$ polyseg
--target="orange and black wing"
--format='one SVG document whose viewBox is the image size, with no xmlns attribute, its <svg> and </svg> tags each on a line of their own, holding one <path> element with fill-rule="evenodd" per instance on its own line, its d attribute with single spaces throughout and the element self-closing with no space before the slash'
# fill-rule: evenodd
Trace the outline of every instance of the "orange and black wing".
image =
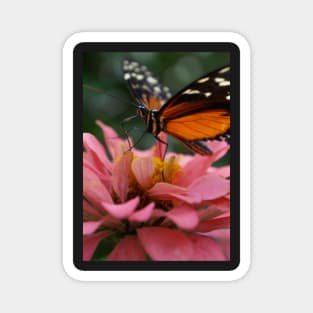
<svg viewBox="0 0 313 313">
<path fill-rule="evenodd" d="M 183 89 L 165 103 L 160 109 L 159 114 L 161 122 L 164 126 L 164 131 L 181 140 L 192 150 L 200 150 L 196 142 L 204 140 L 223 139 L 229 137 L 230 123 L 230 67 L 228 66 L 212 72 L 198 79 Z M 201 143 L 198 145 L 202 147 Z"/>
<path fill-rule="evenodd" d="M 161 85 L 158 80 L 156 76 L 143 65 L 135 61 L 124 60 L 123 65 L 124 78 L 127 82 L 129 86 L 131 92 L 137 100 L 138 104 L 143 105 L 149 110 L 159 110 L 166 101 L 171 98 L 171 94 L 168 87 Z"/>
</svg>

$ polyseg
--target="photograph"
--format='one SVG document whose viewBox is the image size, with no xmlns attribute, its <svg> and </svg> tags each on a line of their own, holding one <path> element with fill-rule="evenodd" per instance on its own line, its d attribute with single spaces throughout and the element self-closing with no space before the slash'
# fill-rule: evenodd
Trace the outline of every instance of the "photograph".
<svg viewBox="0 0 313 313">
<path fill-rule="evenodd" d="M 83 170 L 83 186 L 82 253 L 83 261 L 146 261 L 230 261 L 230 129 L 231 75 L 230 52 L 190 51 L 184 52 L 164 51 L 160 52 L 102 51 L 87 51 L 82 54 L 82 78 Z"/>
</svg>

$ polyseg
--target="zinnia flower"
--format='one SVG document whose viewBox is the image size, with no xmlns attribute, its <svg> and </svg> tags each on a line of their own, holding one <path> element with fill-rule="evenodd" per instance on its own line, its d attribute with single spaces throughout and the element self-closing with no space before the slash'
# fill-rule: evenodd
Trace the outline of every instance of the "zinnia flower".
<svg viewBox="0 0 313 313">
<path fill-rule="evenodd" d="M 105 147 L 91 133 L 85 133 L 83 137 L 84 152 L 83 157 L 83 211 L 84 215 L 83 230 L 83 260 L 88 261 L 94 259 L 95 250 L 102 260 L 119 261 L 142 261 L 146 260 L 167 261 L 217 261 L 229 260 L 229 233 L 230 197 L 229 166 L 217 168 L 212 167 L 212 163 L 219 159 L 229 150 L 228 143 L 214 141 L 207 144 L 214 153 L 208 156 L 167 153 L 165 158 L 159 157 L 164 155 L 164 144 L 157 143 L 149 150 L 141 151 L 134 148 L 130 150 L 127 141 L 120 139 L 113 129 L 97 120 L 97 124 L 103 131 Z M 163 133 L 162 141 L 166 139 Z"/>
</svg>

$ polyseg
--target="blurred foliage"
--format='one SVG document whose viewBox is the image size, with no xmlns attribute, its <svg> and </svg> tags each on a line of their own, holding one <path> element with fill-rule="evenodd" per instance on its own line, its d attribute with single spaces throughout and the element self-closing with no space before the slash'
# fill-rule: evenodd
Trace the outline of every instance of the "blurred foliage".
<svg viewBox="0 0 313 313">
<path fill-rule="evenodd" d="M 134 97 L 129 92 L 127 83 L 123 78 L 122 63 L 124 59 L 131 59 L 143 64 L 158 77 L 161 83 L 169 87 L 172 94 L 173 95 L 185 86 L 200 77 L 217 68 L 230 63 L 230 53 L 214 52 L 91 52 L 84 54 L 83 61 L 83 99 L 84 103 L 83 120 L 83 131 L 95 134 L 102 142 L 102 136 L 99 128 L 95 123 L 96 120 L 100 120 L 106 124 L 114 128 L 120 136 L 125 137 L 121 127 L 121 121 L 126 118 L 136 114 L 135 101 Z M 125 127 L 130 130 L 130 136 L 135 140 L 145 131 L 145 126 L 142 120 L 138 117 Z M 187 153 L 191 153 L 180 142 L 168 136 L 169 151 Z M 138 143 L 137 148 L 144 149 L 149 147 L 154 144 L 155 140 L 152 135 L 148 134 Z M 228 156 L 218 164 L 220 165 L 228 163 Z"/>
</svg>

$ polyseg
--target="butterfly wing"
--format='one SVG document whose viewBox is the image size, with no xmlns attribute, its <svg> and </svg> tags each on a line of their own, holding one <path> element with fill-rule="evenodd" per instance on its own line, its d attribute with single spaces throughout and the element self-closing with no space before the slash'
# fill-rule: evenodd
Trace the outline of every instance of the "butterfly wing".
<svg viewBox="0 0 313 313">
<path fill-rule="evenodd" d="M 198 79 L 177 93 L 175 96 L 168 100 L 159 111 L 161 123 L 165 126 L 163 130 L 184 142 L 189 142 L 213 139 L 220 139 L 225 137 L 229 134 L 230 126 L 230 67 L 228 66 L 212 72 Z"/>
<path fill-rule="evenodd" d="M 204 141 L 210 139 L 223 139 L 228 136 L 230 125 L 229 105 L 230 103 L 230 82 L 229 77 L 230 67 L 221 68 L 200 78 L 183 89 L 172 98 L 168 87 L 161 85 L 155 75 L 151 72 L 143 65 L 135 61 L 125 60 L 123 64 L 124 77 L 127 82 L 132 93 L 136 99 L 139 105 L 143 105 L 149 110 L 159 110 L 160 123 L 165 126 L 161 129 L 180 140 L 190 149 L 195 152 L 203 155 L 212 153 Z"/>
<path fill-rule="evenodd" d="M 159 81 L 155 75 L 147 69 L 147 67 L 137 62 L 128 60 L 124 60 L 123 64 L 124 78 L 127 82 L 132 93 L 137 100 L 138 104 L 143 105 L 149 110 L 159 110 L 166 101 L 171 98 L 171 94 L 168 87 L 161 85 Z"/>
</svg>

